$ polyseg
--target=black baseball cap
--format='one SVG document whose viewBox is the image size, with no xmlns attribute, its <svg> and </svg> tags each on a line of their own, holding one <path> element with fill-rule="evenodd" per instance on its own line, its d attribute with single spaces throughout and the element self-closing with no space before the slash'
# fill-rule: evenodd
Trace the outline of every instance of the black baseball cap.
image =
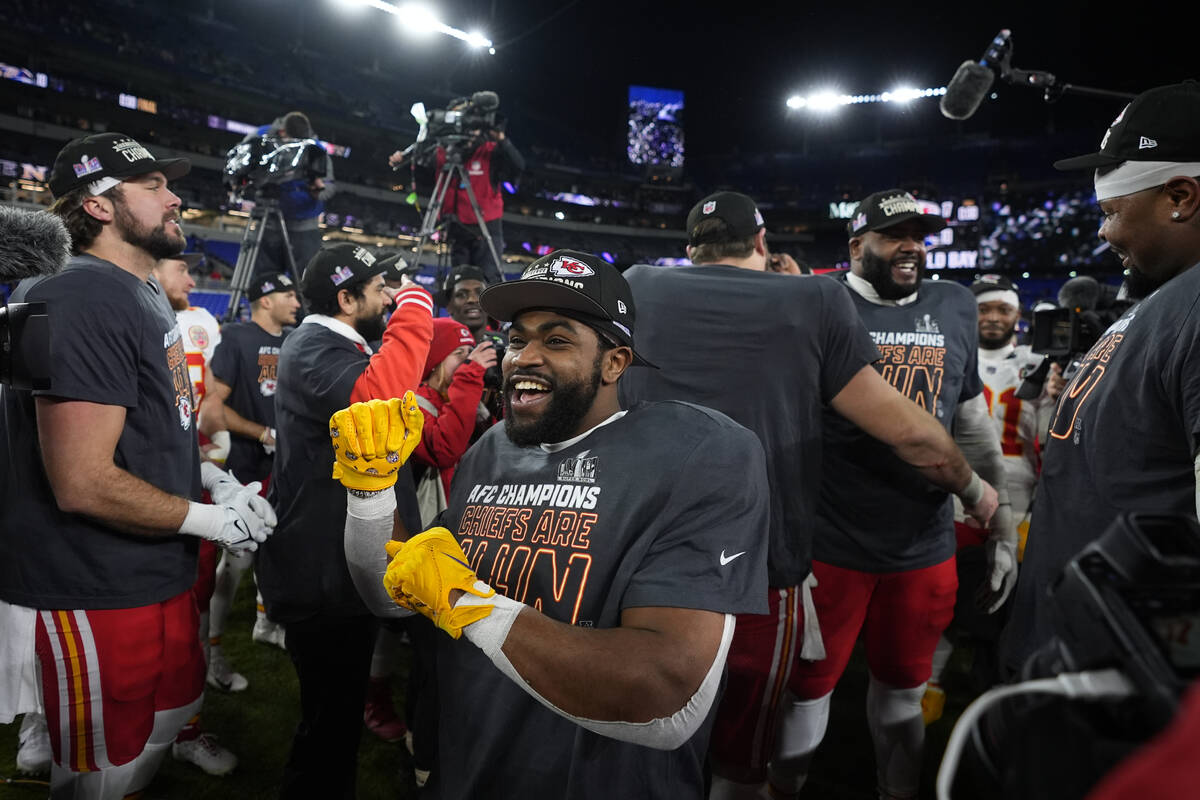
<svg viewBox="0 0 1200 800">
<path fill-rule="evenodd" d="M 695 245 L 750 238 L 765 226 L 763 218 L 753 200 L 744 194 L 730 191 L 724 191 L 709 195 L 695 205 L 689 213 L 687 220 L 687 231 L 690 245 Z M 728 228 L 728 234 L 718 235 L 714 233 L 706 234 L 697 240 L 695 230 L 700 223 L 711 218 L 721 219 Z"/>
<path fill-rule="evenodd" d="M 125 134 L 110 132 L 76 138 L 63 147 L 56 157 L 51 172 L 49 185 L 53 195 L 58 198 L 74 190 L 107 178 L 122 180 L 155 171 L 161 171 L 168 180 L 174 180 L 190 172 L 190 161 L 184 158 L 156 159 L 144 146 Z"/>
<path fill-rule="evenodd" d="M 915 218 L 921 222 L 927 233 L 935 233 L 947 227 L 947 221 L 939 214 L 926 213 L 911 193 L 898 189 L 890 189 L 871 194 L 859 203 L 855 216 L 847 223 L 847 232 L 851 238 L 859 236 L 867 232 L 881 230 Z"/>
<path fill-rule="evenodd" d="M 530 263 L 519 279 L 491 286 L 481 294 L 481 306 L 489 316 L 502 321 L 511 321 L 523 311 L 537 309 L 553 310 L 584 323 L 633 350 L 633 330 L 636 313 L 631 289 L 621 273 L 610 264 L 591 254 L 570 250 L 557 250 Z M 635 351 L 633 364 L 655 367 Z"/>
<path fill-rule="evenodd" d="M 1200 83 L 1189 79 L 1181 83 L 1153 88 L 1137 96 L 1118 114 L 1102 138 L 1099 151 L 1086 155 L 1055 161 L 1054 168 L 1064 171 L 1112 167 L 1128 161 L 1200 162 Z"/>
<path fill-rule="evenodd" d="M 254 302 L 271 293 L 295 290 L 295 283 L 287 273 L 268 273 L 257 277 L 247 291 L 247 296 L 250 302 Z"/>
<path fill-rule="evenodd" d="M 488 281 L 486 276 L 482 269 L 478 267 L 469 265 L 461 265 L 451 270 L 444 281 L 442 287 L 443 297 L 448 300 L 455 287 L 460 281 L 467 280 L 475 280 L 487 285 Z"/>
<path fill-rule="evenodd" d="M 984 293 L 994 291 L 1017 291 L 1017 287 L 1008 277 L 998 274 L 990 273 L 979 276 L 969 287 L 973 294 L 977 296 Z"/>
<path fill-rule="evenodd" d="M 308 262 L 301 279 L 300 288 L 302 295 L 311 300 L 333 297 L 342 289 L 349 289 L 387 271 L 387 267 L 368 250 L 360 246 L 348 243 L 341 243 L 324 247 Z"/>
</svg>

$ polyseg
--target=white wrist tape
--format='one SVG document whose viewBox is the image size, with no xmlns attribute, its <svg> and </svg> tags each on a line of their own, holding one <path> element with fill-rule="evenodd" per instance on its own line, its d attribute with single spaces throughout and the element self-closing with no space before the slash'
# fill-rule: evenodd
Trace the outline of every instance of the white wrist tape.
<svg viewBox="0 0 1200 800">
<path fill-rule="evenodd" d="M 966 508 L 973 507 L 982 499 L 984 492 L 982 479 L 976 472 L 972 471 L 970 480 L 966 487 L 957 494 Z"/>
<path fill-rule="evenodd" d="M 209 460 L 224 463 L 228 457 L 231 445 L 231 438 L 228 430 L 221 430 L 213 433 L 210 437 L 213 446 L 207 451 L 206 455 Z"/>
</svg>

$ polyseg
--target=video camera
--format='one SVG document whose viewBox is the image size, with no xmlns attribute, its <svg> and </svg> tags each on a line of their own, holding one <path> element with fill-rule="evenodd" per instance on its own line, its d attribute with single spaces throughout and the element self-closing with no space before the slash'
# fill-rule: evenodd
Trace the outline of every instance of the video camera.
<svg viewBox="0 0 1200 800">
<path fill-rule="evenodd" d="M 410 111 L 421 126 L 416 141 L 402 152 L 406 158 L 412 156 L 419 162 L 425 162 L 438 146 L 444 148 L 449 158 L 459 160 L 482 144 L 489 132 L 503 129 L 503 119 L 498 119 L 499 97 L 494 91 L 477 91 L 469 97 L 457 98 L 451 101 L 446 109 L 437 109 L 426 112 L 423 102 L 414 105 Z"/>
<path fill-rule="evenodd" d="M 1117 288 L 1103 284 L 1088 276 L 1080 276 L 1067 281 L 1059 291 L 1059 307 L 1035 312 L 1031 332 L 1031 349 L 1035 352 L 1047 356 L 1037 370 L 1027 376 L 1016 392 L 1018 399 L 1034 399 L 1040 395 L 1051 364 L 1057 362 L 1063 367 L 1063 377 L 1068 381 L 1073 376 L 1076 364 L 1096 343 L 1108 328 L 1115 322 L 1133 305 L 1132 301 L 1121 298 Z"/>
<path fill-rule="evenodd" d="M 1200 674 L 1200 552 L 1200 525 L 1190 516 L 1135 513 L 1123 514 L 1067 564 L 1052 585 L 1046 600 L 1052 607 L 1054 637 L 1025 662 L 1019 680 L 1036 684 L 1060 675 L 1117 671 L 1128 685 L 1129 694 L 1084 702 L 1033 692 L 1009 699 L 989 713 L 974 742 L 970 792 L 959 795 L 977 798 L 1019 797 L 1023 800 L 1068 800 L 1085 796 L 1104 772 L 1167 726 L 1175 714 L 1184 691 Z"/>
<path fill-rule="evenodd" d="M 222 178 L 224 185 L 239 199 L 258 195 L 269 197 L 278 193 L 280 185 L 298 180 L 307 182 L 326 177 L 326 150 L 315 138 L 285 142 L 275 136 L 264 135 L 240 143 L 228 152 Z"/>
</svg>

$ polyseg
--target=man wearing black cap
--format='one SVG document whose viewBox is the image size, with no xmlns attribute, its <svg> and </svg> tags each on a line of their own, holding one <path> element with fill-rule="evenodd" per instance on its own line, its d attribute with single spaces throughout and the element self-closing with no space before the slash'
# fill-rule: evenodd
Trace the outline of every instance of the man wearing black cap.
<svg viewBox="0 0 1200 800">
<path fill-rule="evenodd" d="M 204 677 L 193 588 L 197 573 L 197 537 L 234 549 L 253 549 L 269 535 L 275 517 L 267 503 L 211 464 L 200 464 L 194 420 L 194 399 L 180 330 L 159 284 L 150 277 L 158 260 L 177 255 L 184 247 L 177 197 L 167 183 L 189 171 L 187 160 L 158 160 L 138 142 L 117 132 L 73 139 L 57 156 L 50 178 L 54 206 L 72 234 L 74 257 L 59 275 L 21 284 L 13 298 L 48 303 L 53 350 L 50 390 L 4 391 L 1 427 L 7 454 L 0 462 L 0 600 L 31 611 L 18 622 L 10 613 L 1 636 L 10 647 L 27 636 L 37 655 L 54 756 L 50 789 L 54 796 L 105 800 L 141 790 L 149 783 L 179 730 L 199 708 Z M 198 503 L 202 487 L 209 490 L 216 504 Z"/>
<path fill-rule="evenodd" d="M 1200 215 L 1200 84 L 1189 81 L 1145 91 L 1125 107 L 1105 134 L 1098 153 L 1055 162 L 1059 170 L 1094 169 L 1095 191 L 1104 218 L 1098 235 L 1118 256 L 1127 271 L 1126 285 L 1132 297 L 1143 298 L 1110 327 L 1077 366 L 1061 396 L 1049 430 L 1024 564 L 1011 620 L 1004 638 L 1006 667 L 1016 670 L 1055 634 L 1046 590 L 1065 564 L 1123 513 L 1189 514 L 1196 513 L 1200 415 L 1200 320 L 1195 306 L 1200 287 Z"/>
<path fill-rule="evenodd" d="M 306 267 L 299 287 L 311 311 L 280 347 L 275 388 L 277 442 L 270 496 L 279 513 L 278 544 L 260 552 L 255 566 L 268 617 L 286 627 L 286 646 L 299 676 L 302 713 L 282 779 L 281 797 L 352 796 L 375 622 L 356 592 L 346 567 L 341 537 L 346 513 L 344 490 L 329 476 L 333 452 L 329 442 L 328 421 L 333 412 L 355 401 L 399 397 L 419 385 L 432 333 L 432 298 L 414 283 L 390 295 L 384 281 L 385 265 L 364 248 L 351 244 L 334 244 L 321 249 Z M 406 473 L 399 492 L 400 519 L 411 531 L 421 529 L 412 480 Z M 385 326 L 384 310 L 394 302 L 395 310 Z M 367 343 L 383 339 L 377 353 Z"/>
<path fill-rule="evenodd" d="M 402 606 L 419 609 L 451 635 L 439 637 L 438 662 L 441 717 L 436 797 L 572 797 L 702 798 L 702 767 L 717 692 L 736 614 L 764 609 L 767 505 L 764 454 L 754 435 L 717 412 L 683 402 L 643 403 L 621 410 L 616 386 L 630 366 L 650 366 L 634 347 L 635 305 L 628 286 L 616 268 L 590 254 L 561 250 L 530 263 L 520 279 L 487 289 L 481 303 L 490 317 L 513 322 L 504 367 L 505 425 L 492 428 L 465 456 L 457 470 L 442 525 L 409 540 L 392 562 L 383 584 Z M 346 536 L 357 534 L 352 510 Z M 426 590 L 439 574 L 438 589 Z"/>
<path fill-rule="evenodd" d="M 247 292 L 252 312 L 249 323 L 228 323 L 221 329 L 221 338 L 209 365 L 208 390 L 201 408 L 200 429 L 215 443 L 206 456 L 222 463 L 241 480 L 261 482 L 264 496 L 269 486 L 275 444 L 275 415 L 274 400 L 279 349 L 295 321 L 299 305 L 293 281 L 286 273 L 269 273 L 256 277 Z M 221 640 L 235 590 L 252 559 L 225 554 L 217 568 L 209 619 L 209 686 L 236 691 L 245 688 L 245 679 L 230 670 L 224 659 Z M 282 644 L 283 630 L 268 620 L 259 597 L 254 640 Z"/>
<path fill-rule="evenodd" d="M 825 411 L 823 476 L 813 544 L 814 601 L 827 651 L 825 660 L 802 664 L 792 688 L 798 698 L 789 721 L 806 744 L 792 755 L 792 791 L 799 791 L 826 726 L 831 695 L 848 662 L 855 642 L 862 632 L 869 669 L 867 716 L 875 750 L 879 797 L 906 798 L 917 795 L 924 737 L 921 703 L 936 644 L 952 615 L 957 595 L 952 499 L 858 426 L 833 411 Z M 977 368 L 978 331 L 976 306 L 968 289 L 950 282 L 923 282 L 926 236 L 945 227 L 942 216 L 926 212 L 909 193 L 895 189 L 868 195 L 848 225 L 851 270 L 839 278 L 883 356 L 875 369 L 916 407 L 953 434 L 966 459 L 995 488 L 999 501 L 986 546 L 988 571 L 975 599 L 990 614 L 1002 604 L 1016 579 L 1015 534 L 1009 510 L 999 438 L 989 417 Z"/>
<path fill-rule="evenodd" d="M 762 216 L 751 198 L 737 192 L 720 192 L 700 200 L 688 216 L 689 255 L 695 266 L 667 269 L 636 265 L 625 273 L 641 311 L 639 342 L 661 370 L 635 372 L 622 383 L 622 401 L 680 399 L 712 406 L 756 432 L 766 451 L 771 503 L 768 614 L 740 616 L 731 652 L 728 681 L 713 734 L 714 799 L 753 796 L 768 774 L 778 790 L 790 786 L 788 755 L 803 747 L 785 721 L 791 707 L 783 698 L 799 659 L 823 658 L 817 619 L 809 598 L 813 521 L 821 475 L 822 407 L 827 403 L 895 449 L 896 453 L 945 489 L 966 492 L 971 471 L 942 427 L 899 394 L 870 367 L 880 354 L 856 313 L 850 297 L 831 280 L 770 273 L 795 273 L 789 258 L 773 269 Z M 986 499 L 975 513 L 990 514 Z"/>
</svg>

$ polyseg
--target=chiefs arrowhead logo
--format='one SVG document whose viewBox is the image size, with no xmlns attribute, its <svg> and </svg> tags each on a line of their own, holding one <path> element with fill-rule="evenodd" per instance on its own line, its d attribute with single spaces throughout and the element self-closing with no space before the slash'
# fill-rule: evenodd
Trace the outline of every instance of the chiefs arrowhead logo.
<svg viewBox="0 0 1200 800">
<path fill-rule="evenodd" d="M 555 276 L 576 278 L 590 276 L 595 274 L 594 270 L 584 262 L 565 256 L 561 256 L 551 263 L 549 270 L 550 274 Z"/>
</svg>

